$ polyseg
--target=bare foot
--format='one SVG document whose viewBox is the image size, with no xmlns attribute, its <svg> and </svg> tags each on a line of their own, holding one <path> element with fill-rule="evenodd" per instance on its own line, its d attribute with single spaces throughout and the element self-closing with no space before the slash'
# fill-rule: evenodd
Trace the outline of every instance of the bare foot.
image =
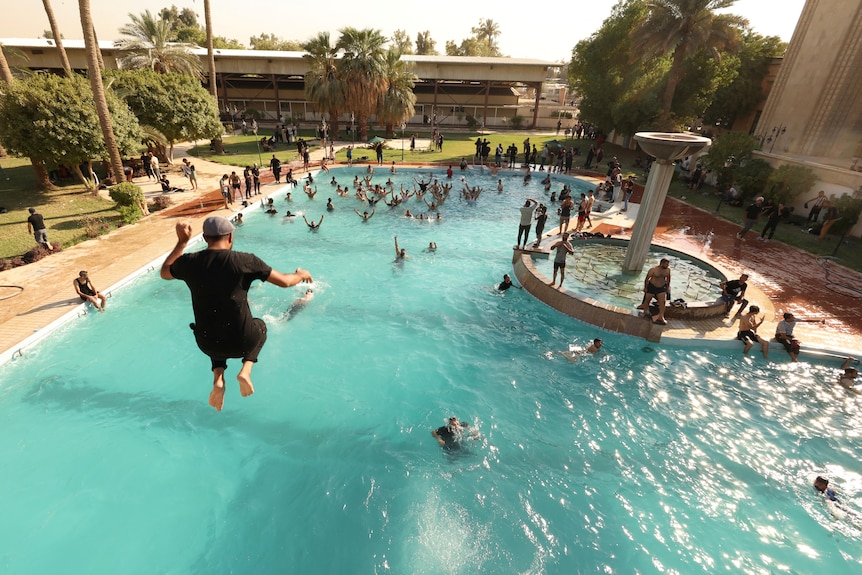
<svg viewBox="0 0 862 575">
<path fill-rule="evenodd" d="M 214 386 L 209 397 L 208 403 L 218 411 L 220 411 L 223 409 L 224 401 L 225 388 L 223 387 Z"/>
<path fill-rule="evenodd" d="M 641 304 L 636 307 L 636 309 L 645 310 L 647 306 L 645 304 Z"/>
<path fill-rule="evenodd" d="M 224 369 L 214 369 L 213 371 L 214 377 L 213 388 L 209 397 L 208 403 L 218 411 L 222 410 L 224 403 L 225 386 L 224 383 Z"/>
<path fill-rule="evenodd" d="M 241 395 L 244 397 L 248 397 L 254 393 L 254 388 L 251 379 L 251 369 L 254 363 L 250 362 L 244 362 L 242 368 L 237 376 L 237 380 L 239 383 Z"/>
</svg>

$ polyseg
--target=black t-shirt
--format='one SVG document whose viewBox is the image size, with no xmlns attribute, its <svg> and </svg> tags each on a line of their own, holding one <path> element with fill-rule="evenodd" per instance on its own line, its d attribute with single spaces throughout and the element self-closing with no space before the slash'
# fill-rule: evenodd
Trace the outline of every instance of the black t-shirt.
<svg viewBox="0 0 862 575">
<path fill-rule="evenodd" d="M 190 289 L 196 326 L 195 333 L 197 338 L 206 342 L 210 345 L 227 349 L 233 349 L 248 337 L 254 337 L 252 317 L 247 298 L 248 289 L 254 280 L 265 281 L 273 270 L 255 255 L 231 250 L 206 250 L 182 255 L 170 266 L 172 277 L 185 281 Z"/>
<path fill-rule="evenodd" d="M 747 285 L 742 283 L 738 280 L 731 280 L 725 283 L 725 289 L 727 293 L 735 296 L 745 292 Z"/>
<path fill-rule="evenodd" d="M 761 211 L 761 207 L 756 204 L 751 204 L 746 208 L 745 213 L 745 218 L 751 220 L 757 219 Z"/>
<path fill-rule="evenodd" d="M 34 230 L 39 230 L 46 229 L 44 222 L 43 215 L 36 213 L 29 215 L 27 220 L 32 226 Z"/>
</svg>

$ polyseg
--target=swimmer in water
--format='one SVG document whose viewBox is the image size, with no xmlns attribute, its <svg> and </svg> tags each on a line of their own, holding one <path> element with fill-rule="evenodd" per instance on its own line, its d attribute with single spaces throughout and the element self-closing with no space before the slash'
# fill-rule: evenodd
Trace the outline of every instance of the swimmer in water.
<svg viewBox="0 0 862 575">
<path fill-rule="evenodd" d="M 836 494 L 834 490 L 828 487 L 829 483 L 829 480 L 824 478 L 821 476 L 817 476 L 814 482 L 814 487 L 818 492 L 822 494 L 828 499 L 834 502 L 839 502 Z"/>
<path fill-rule="evenodd" d="M 405 249 L 399 247 L 397 236 L 394 236 L 395 249 L 396 255 L 395 262 L 401 262 L 406 259 L 409 259 L 409 257 L 406 253 Z"/>
<path fill-rule="evenodd" d="M 297 313 L 303 309 L 314 297 L 313 291 L 310 287 L 303 295 L 292 302 L 288 308 L 286 314 L 287 315 L 286 319 L 290 319 Z"/>
<path fill-rule="evenodd" d="M 841 367 L 845 371 L 839 378 L 838 383 L 846 390 L 857 395 L 862 395 L 862 393 L 855 387 L 858 370 L 854 367 L 850 367 L 850 364 L 856 361 L 854 357 L 847 357 Z"/>
<path fill-rule="evenodd" d="M 305 216 L 305 215 L 302 216 L 306 224 L 311 231 L 318 231 L 324 219 L 325 215 L 326 214 L 322 215 L 320 220 L 316 223 L 313 221 L 309 222 Z"/>
<path fill-rule="evenodd" d="M 519 289 L 524 289 L 520 286 L 514 285 L 509 274 L 504 274 L 503 281 L 495 288 L 499 291 L 505 291 L 512 287 Z"/>
<path fill-rule="evenodd" d="M 426 249 L 427 252 L 436 252 L 437 248 L 437 243 L 432 241 L 432 243 L 431 241 Z"/>
<path fill-rule="evenodd" d="M 599 338 L 595 338 L 585 349 L 572 346 L 568 351 L 560 351 L 559 353 L 564 357 L 570 361 L 574 361 L 586 353 L 593 354 L 597 353 L 603 347 L 603 341 Z"/>
<path fill-rule="evenodd" d="M 355 208 L 354 209 L 355 213 L 360 216 L 363 220 L 363 222 L 367 222 L 369 220 L 374 216 L 375 211 L 373 208 L 370 214 L 368 213 L 370 212 L 365 211 L 361 213 Z"/>
<path fill-rule="evenodd" d="M 335 209 L 331 198 L 328 198 L 327 201 L 326 207 L 327 211 L 332 211 Z"/>
<path fill-rule="evenodd" d="M 448 449 L 457 448 L 462 440 L 465 430 L 470 432 L 470 439 L 478 438 L 478 433 L 472 429 L 469 423 L 459 421 L 458 418 L 453 416 L 448 419 L 447 424 L 431 431 L 432 436 L 436 439 L 439 445 Z"/>
</svg>

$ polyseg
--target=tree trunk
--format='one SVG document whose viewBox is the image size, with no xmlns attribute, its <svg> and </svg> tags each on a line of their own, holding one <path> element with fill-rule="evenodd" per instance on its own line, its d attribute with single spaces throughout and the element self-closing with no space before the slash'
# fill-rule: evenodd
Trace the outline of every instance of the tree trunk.
<svg viewBox="0 0 862 575">
<path fill-rule="evenodd" d="M 30 159 L 35 175 L 37 189 L 41 191 L 56 190 L 57 188 L 51 181 L 43 160 L 31 157 Z"/>
<path fill-rule="evenodd" d="M 209 77 L 208 84 L 210 93 L 216 103 L 216 107 L 218 110 L 217 81 L 217 77 L 213 47 L 213 30 L 210 6 L 210 0 L 204 0 L 205 23 L 206 31 L 207 57 L 209 73 Z M 216 154 L 223 155 L 224 151 L 221 134 L 218 134 L 213 140 L 213 142 Z"/>
<path fill-rule="evenodd" d="M 80 164 L 73 164 L 72 169 L 78 177 L 83 184 L 86 190 L 94 193 L 98 190 L 95 186 L 93 181 L 89 178 L 85 177 L 83 173 L 80 168 Z"/>
<path fill-rule="evenodd" d="M 663 106 L 665 113 L 669 115 L 672 111 L 672 104 L 676 88 L 681 78 L 682 67 L 684 60 L 684 47 L 678 46 L 674 52 L 672 65 L 668 75 L 667 83 L 663 95 Z"/>
<path fill-rule="evenodd" d="M 95 42 L 95 46 L 97 47 L 96 52 L 98 61 L 99 69 L 101 70 L 105 70 L 105 66 L 101 52 L 98 42 L 98 38 L 96 34 L 95 28 L 92 29 L 93 35 Z"/>
<path fill-rule="evenodd" d="M 63 45 L 62 36 L 60 32 L 49 0 L 42 0 L 46 14 L 48 18 L 52 33 L 54 43 L 56 44 L 62 65 L 67 77 L 70 77 L 72 73 L 72 69 Z"/>
<path fill-rule="evenodd" d="M 338 116 L 339 114 L 337 110 L 331 110 L 329 113 L 329 124 L 330 128 L 329 133 L 329 139 L 333 142 L 338 139 L 339 135 L 339 125 Z"/>
<path fill-rule="evenodd" d="M 368 142 L 367 123 L 367 115 L 363 113 L 357 113 L 356 116 L 359 134 L 359 140 L 363 142 Z"/>
<path fill-rule="evenodd" d="M 2 48 L 2 44 L 0 44 L 0 79 L 1 79 L 9 83 L 13 83 L 14 79 Z"/>
<path fill-rule="evenodd" d="M 117 180 L 124 174 L 122 160 L 117 145 L 113 130 L 112 119 L 109 112 L 99 65 L 99 47 L 96 40 L 90 8 L 90 0 L 79 0 L 80 15 L 88 62 L 88 73 L 95 104 L 107 151 L 110 158 L 113 173 L 118 175 Z"/>
</svg>

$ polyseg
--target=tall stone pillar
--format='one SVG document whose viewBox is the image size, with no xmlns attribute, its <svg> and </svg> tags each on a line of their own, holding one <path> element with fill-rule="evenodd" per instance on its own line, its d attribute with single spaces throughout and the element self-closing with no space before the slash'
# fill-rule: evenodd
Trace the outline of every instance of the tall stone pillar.
<svg viewBox="0 0 862 575">
<path fill-rule="evenodd" d="M 640 132 L 635 134 L 635 139 L 646 153 L 656 158 L 649 175 L 622 268 L 624 272 L 631 273 L 640 272 L 643 268 L 656 227 L 661 213 L 674 170 L 674 160 L 690 155 L 711 144 L 708 138 L 682 133 L 668 133 Z"/>
</svg>

